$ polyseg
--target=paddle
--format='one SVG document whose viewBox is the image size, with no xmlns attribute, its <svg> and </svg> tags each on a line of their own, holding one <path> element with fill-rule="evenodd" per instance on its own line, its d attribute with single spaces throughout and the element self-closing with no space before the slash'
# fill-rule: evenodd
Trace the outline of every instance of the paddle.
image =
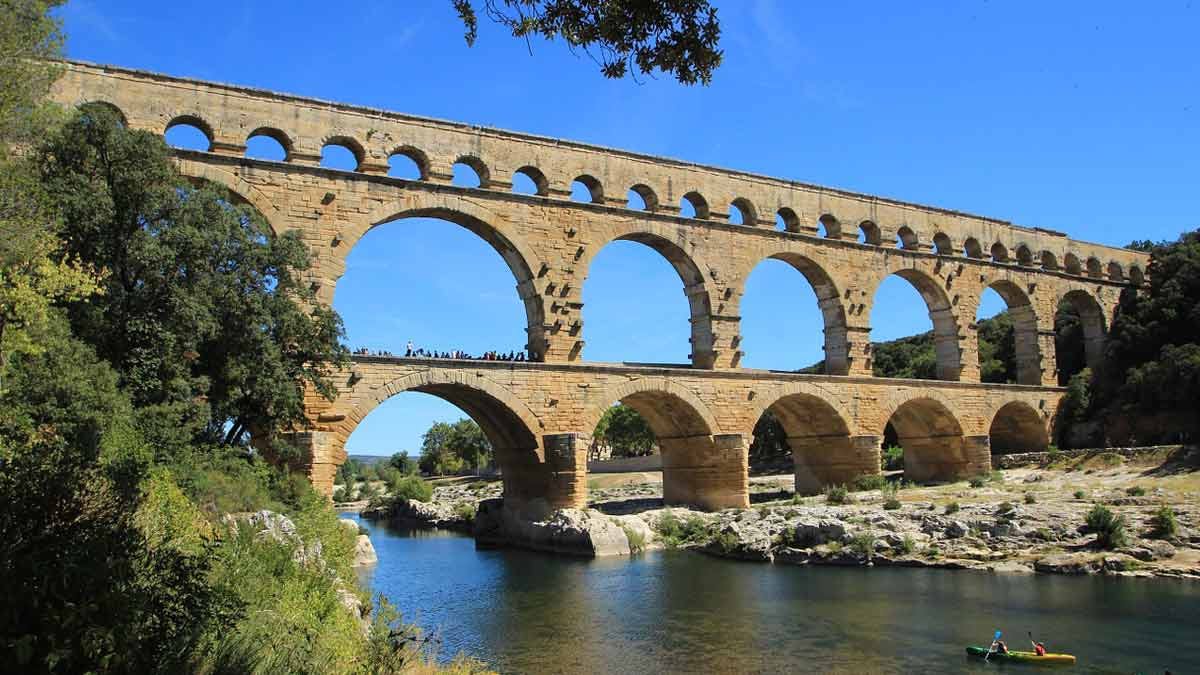
<svg viewBox="0 0 1200 675">
<path fill-rule="evenodd" d="M 1037 652 L 1037 643 L 1032 636 L 1032 632 L 1027 630 L 1030 641 L 1035 653 Z"/>
<path fill-rule="evenodd" d="M 993 653 L 1000 638 L 1002 634 L 1000 630 L 995 631 L 993 640 L 985 657 L 985 663 L 989 659 L 991 654 Z"/>
</svg>

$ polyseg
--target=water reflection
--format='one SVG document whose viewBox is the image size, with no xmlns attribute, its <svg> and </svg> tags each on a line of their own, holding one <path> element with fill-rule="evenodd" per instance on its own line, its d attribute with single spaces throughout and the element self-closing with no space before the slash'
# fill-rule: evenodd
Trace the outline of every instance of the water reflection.
<svg viewBox="0 0 1200 675">
<path fill-rule="evenodd" d="M 628 559 L 587 561 L 510 550 L 476 550 L 472 540 L 448 533 L 393 532 L 367 521 L 380 561 L 363 575 L 374 588 L 387 594 L 409 619 L 440 633 L 446 658 L 463 651 L 504 672 L 534 673 L 749 672 L 955 672 L 998 667 L 965 660 L 963 646 L 987 641 L 995 629 L 1005 630 L 1013 647 L 1024 646 L 1028 630 L 1055 650 L 1074 653 L 1082 659 L 1076 672 L 1200 672 L 1200 657 L 1190 648 L 1200 619 L 1200 584 L 1157 580 L 1050 577 L 900 569 L 801 568 L 717 560 L 690 553 L 659 552 Z"/>
</svg>

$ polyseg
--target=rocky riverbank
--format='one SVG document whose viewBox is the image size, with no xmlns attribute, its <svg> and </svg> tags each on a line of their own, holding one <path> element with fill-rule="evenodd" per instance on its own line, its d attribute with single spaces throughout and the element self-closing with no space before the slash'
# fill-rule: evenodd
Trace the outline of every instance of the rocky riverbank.
<svg viewBox="0 0 1200 675">
<path fill-rule="evenodd" d="M 987 479 L 936 486 L 850 491 L 846 503 L 836 504 L 839 494 L 799 498 L 790 494 L 790 475 L 752 478 L 752 508 L 708 513 L 661 505 L 661 481 L 648 474 L 639 483 L 615 476 L 592 485 L 590 509 L 568 509 L 537 517 L 520 517 L 501 508 L 498 482 L 437 487 L 430 503 L 397 500 L 388 506 L 364 511 L 364 517 L 386 518 L 400 525 L 444 528 L 473 533 L 481 544 L 508 544 L 549 551 L 592 556 L 625 555 L 649 548 L 682 547 L 721 557 L 796 565 L 896 565 L 1022 573 L 1098 574 L 1200 578 L 1200 475 L 1196 456 L 1174 452 L 1130 460 L 1117 454 L 1068 459 L 1054 468 L 1024 467 L 991 474 Z M 1088 513 L 1098 503 L 1124 519 L 1124 544 L 1100 549 L 1096 534 L 1084 524 Z M 1164 534 L 1160 521 L 1164 504 L 1174 513 L 1175 532 Z"/>
</svg>

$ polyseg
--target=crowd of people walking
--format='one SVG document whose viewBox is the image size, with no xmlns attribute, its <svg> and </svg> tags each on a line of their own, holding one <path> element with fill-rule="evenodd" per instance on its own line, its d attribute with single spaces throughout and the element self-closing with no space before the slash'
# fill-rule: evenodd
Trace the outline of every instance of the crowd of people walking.
<svg viewBox="0 0 1200 675">
<path fill-rule="evenodd" d="M 415 348 L 413 343 L 409 340 L 404 354 L 400 356 L 387 350 L 373 350 L 363 347 L 353 351 L 353 355 L 399 358 L 421 358 L 518 362 L 537 361 L 536 354 L 531 352 L 527 358 L 526 351 L 515 351 L 503 352 L 491 350 L 485 352 L 481 355 L 475 355 L 463 350 L 427 350 L 423 348 Z"/>
</svg>

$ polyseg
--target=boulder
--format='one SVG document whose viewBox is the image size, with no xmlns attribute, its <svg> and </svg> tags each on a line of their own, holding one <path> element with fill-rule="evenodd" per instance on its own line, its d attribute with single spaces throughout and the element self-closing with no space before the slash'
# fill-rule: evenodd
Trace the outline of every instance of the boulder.
<svg viewBox="0 0 1200 675">
<path fill-rule="evenodd" d="M 819 520 L 797 522 L 794 530 L 793 545 L 800 548 L 807 548 L 827 543 L 831 541 L 843 541 L 846 536 L 845 524 L 839 520 L 831 519 L 821 519 Z"/>
<path fill-rule="evenodd" d="M 362 534 L 356 536 L 355 556 L 353 564 L 356 567 L 370 565 L 377 563 L 378 561 L 377 555 L 369 536 Z"/>
<path fill-rule="evenodd" d="M 629 539 L 623 527 L 625 523 L 595 511 L 574 509 L 564 509 L 550 513 L 546 519 L 528 520 L 504 506 L 499 499 L 480 502 L 474 524 L 474 532 L 477 542 L 486 545 L 509 545 L 536 550 L 592 557 L 627 555 L 631 552 Z"/>
<path fill-rule="evenodd" d="M 767 531 L 753 523 L 734 521 L 725 525 L 719 532 L 704 548 L 705 552 L 725 557 L 770 562 L 773 558 L 771 537 Z"/>
<path fill-rule="evenodd" d="M 945 537 L 953 539 L 964 537 L 968 535 L 970 530 L 964 522 L 956 520 L 951 520 L 942 531 Z"/>
<path fill-rule="evenodd" d="M 1103 563 L 1090 553 L 1064 553 L 1045 557 L 1034 562 L 1034 567 L 1036 571 L 1044 573 L 1071 574 L 1087 574 L 1099 571 Z"/>
</svg>

